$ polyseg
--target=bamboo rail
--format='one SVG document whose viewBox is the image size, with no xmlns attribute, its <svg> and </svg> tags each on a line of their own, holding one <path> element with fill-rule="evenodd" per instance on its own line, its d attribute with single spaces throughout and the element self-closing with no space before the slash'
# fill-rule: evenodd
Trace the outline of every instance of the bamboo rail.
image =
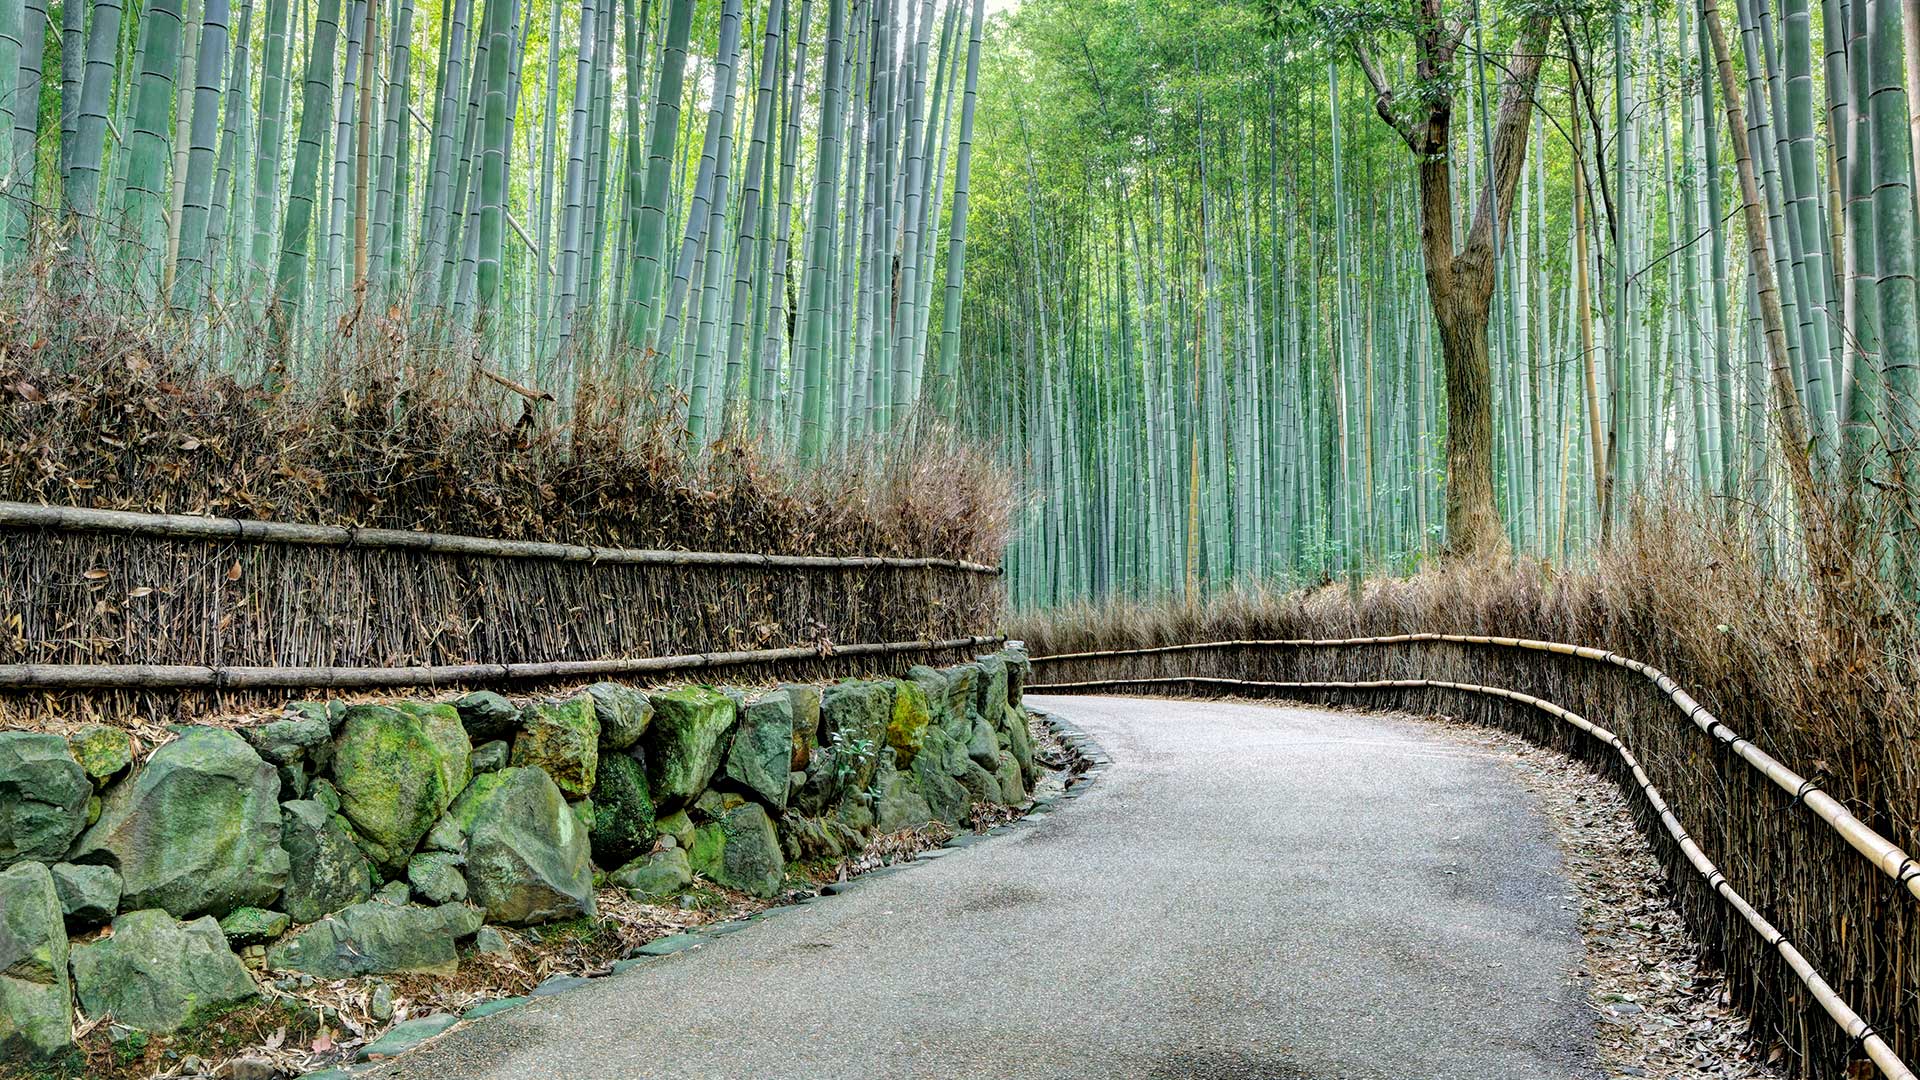
<svg viewBox="0 0 1920 1080">
<path fill-rule="evenodd" d="M 92 532 L 177 539 L 258 542 L 308 546 L 404 550 L 461 555 L 605 564 L 678 566 L 707 565 L 767 568 L 853 569 L 937 569 L 995 575 L 1003 568 L 961 560 L 929 557 L 869 556 L 820 556 L 614 548 L 529 541 L 505 540 L 454 534 L 278 522 L 194 515 L 145 513 L 0 501 L 0 528 Z"/>
<path fill-rule="evenodd" d="M 1867 825 L 1817 785 L 1724 724 L 1665 673 L 1639 661 L 1605 650 L 1557 642 L 1477 635 L 1416 633 L 1390 636 L 1337 639 L 1290 639 L 1217 641 L 1145 648 L 1083 652 L 1031 658 L 1034 664 L 1055 661 L 1169 653 L 1233 647 L 1335 647 L 1440 642 L 1508 647 L 1577 657 L 1606 663 L 1637 673 L 1652 682 L 1702 731 L 1720 742 L 1832 827 L 1847 843 L 1915 897 L 1920 899 L 1920 861 Z"/>
<path fill-rule="evenodd" d="M 632 675 L 848 656 L 877 655 L 979 647 L 1004 641 L 999 636 L 975 636 L 941 640 L 852 644 L 822 649 L 810 646 L 622 659 L 401 667 L 301 667 L 153 665 L 0 665 L 0 689 L 199 689 L 232 690 L 312 688 L 377 688 Z"/>
<path fill-rule="evenodd" d="M 1817 973 L 1796 946 L 1740 894 L 1685 830 L 1638 760 L 1615 733 L 1549 701 L 1510 689 L 1428 679 L 1383 680 L 1368 682 L 1260 682 L 1211 677 L 1177 676 L 1134 679 L 1113 679 L 1057 684 L 1028 684 L 1026 692 L 1074 691 L 1172 683 L 1279 690 L 1379 690 L 1435 688 L 1498 697 L 1529 705 L 1565 721 L 1615 750 L 1664 826 L 1699 874 L 1787 964 L 1821 1007 L 1866 1054 L 1887 1080 L 1916 1080 L 1915 1074 L 1898 1056 L 1890 1045 Z"/>
</svg>

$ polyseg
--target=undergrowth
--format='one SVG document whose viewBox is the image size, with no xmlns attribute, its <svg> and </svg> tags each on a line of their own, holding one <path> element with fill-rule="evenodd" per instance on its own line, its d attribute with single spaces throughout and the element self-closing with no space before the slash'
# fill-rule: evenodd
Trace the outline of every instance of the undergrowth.
<svg viewBox="0 0 1920 1080">
<path fill-rule="evenodd" d="M 106 295 L 56 297 L 42 286 L 0 291 L 0 499 L 120 509 L 423 530 L 617 546 L 820 554 L 899 554 L 997 561 L 1012 509 L 1011 486 L 985 458 L 932 429 L 913 439 L 851 448 L 832 460 L 803 467 L 761 439 L 737 433 L 689 450 L 676 402 L 635 387 L 575 379 L 560 387 L 524 387 L 500 378 L 471 340 L 449 339 L 426 320 L 395 311 L 343 321 L 318 349 L 294 358 L 262 355 L 268 335 L 214 316 L 186 319 L 134 310 Z M 616 370 L 618 364 L 579 362 L 569 370 Z"/>
</svg>

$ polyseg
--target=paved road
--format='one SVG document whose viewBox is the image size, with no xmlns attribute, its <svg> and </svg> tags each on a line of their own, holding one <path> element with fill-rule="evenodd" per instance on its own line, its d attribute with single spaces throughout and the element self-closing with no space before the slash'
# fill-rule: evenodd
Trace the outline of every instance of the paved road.
<svg viewBox="0 0 1920 1080">
<path fill-rule="evenodd" d="M 638 1078 L 1098 1078 L 1102 1080 L 1593 1080 L 1592 1023 L 1573 973 L 1580 947 L 1556 852 L 1536 802 L 1497 758 L 1407 722 L 1314 710 L 1107 698 L 1032 699 L 1074 721 L 1103 745 L 1115 763 L 1077 799 L 1019 829 L 775 917 L 701 948 L 457 1030 L 381 1073 L 387 1077 L 618 1080 Z"/>
</svg>

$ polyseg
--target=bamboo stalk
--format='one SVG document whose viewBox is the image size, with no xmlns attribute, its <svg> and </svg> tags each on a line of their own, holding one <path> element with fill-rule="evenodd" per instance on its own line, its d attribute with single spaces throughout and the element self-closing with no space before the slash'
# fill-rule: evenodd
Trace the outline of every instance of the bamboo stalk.
<svg viewBox="0 0 1920 1080">
<path fill-rule="evenodd" d="M 43 529 L 185 539 L 264 542 L 298 545 L 407 550 L 452 554 L 625 565 L 687 566 L 692 565 L 830 569 L 888 568 L 893 569 L 941 569 L 998 575 L 1002 568 L 965 561 L 928 557 L 857 556 L 808 556 L 612 548 L 527 541 L 504 540 L 452 534 L 277 522 L 174 514 L 153 514 L 0 501 L 0 528 Z"/>
<path fill-rule="evenodd" d="M 1366 682 L 1264 682 L 1202 677 L 1173 677 L 1130 680 L 1096 680 L 1078 683 L 1026 684 L 1025 693 L 1042 693 L 1142 685 L 1181 684 L 1269 690 L 1351 690 L 1442 689 L 1502 698 L 1529 705 L 1563 720 L 1614 749 L 1673 840 L 1709 886 L 1732 906 L 1762 940 L 1782 957 L 1821 1008 L 1865 1051 L 1882 1075 L 1892 1080 L 1914 1080 L 1915 1076 L 1884 1039 L 1818 974 L 1797 947 L 1732 886 L 1723 872 L 1709 859 L 1682 825 L 1639 762 L 1617 734 L 1552 702 L 1513 690 L 1433 679 L 1386 680 Z M 1450 641 L 1456 636 L 1435 635 Z"/>
<path fill-rule="evenodd" d="M 1606 650 L 1555 642 L 1476 635 L 1417 633 L 1400 635 L 1339 639 L 1249 640 L 1196 643 L 1150 648 L 1062 654 L 1031 658 L 1034 665 L 1057 661 L 1192 651 L 1216 648 L 1299 647 L 1342 647 L 1437 642 L 1496 646 L 1562 655 L 1603 662 L 1635 672 L 1652 682 L 1703 732 L 1716 739 L 1827 823 L 1852 847 L 1914 896 L 1920 899 L 1920 862 L 1864 823 L 1820 787 L 1728 727 L 1663 672 L 1643 663 Z M 1031 689 L 1046 688 L 1036 682 Z M 1055 684 L 1061 688 L 1078 684 Z"/>
<path fill-rule="evenodd" d="M 32 690 L 95 689 L 204 689 L 227 690 L 341 688 L 377 688 L 616 676 L 841 657 L 864 656 L 974 648 L 1001 643 L 1001 637 L 974 636 L 940 640 L 797 647 L 603 660 L 390 667 L 296 667 L 167 665 L 0 665 L 0 688 Z"/>
</svg>

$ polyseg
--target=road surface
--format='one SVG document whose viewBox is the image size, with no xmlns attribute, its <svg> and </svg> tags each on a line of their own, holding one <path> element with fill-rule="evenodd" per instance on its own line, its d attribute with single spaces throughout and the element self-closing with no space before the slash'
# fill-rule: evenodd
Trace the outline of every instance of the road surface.
<svg viewBox="0 0 1920 1080">
<path fill-rule="evenodd" d="M 410 1080 L 457 1078 L 624 1080 L 643 1078 L 1095 1078 L 1109 1080 L 1598 1080 L 1591 1016 L 1575 972 L 1582 949 L 1547 821 L 1517 775 L 1490 751 L 1458 744 L 1433 727 L 1391 718 L 1244 704 L 1034 696 L 1030 703 L 1076 722 L 1114 761 L 1080 796 L 1014 830 L 774 917 L 704 946 L 457 1029 L 375 1075 Z"/>
</svg>

